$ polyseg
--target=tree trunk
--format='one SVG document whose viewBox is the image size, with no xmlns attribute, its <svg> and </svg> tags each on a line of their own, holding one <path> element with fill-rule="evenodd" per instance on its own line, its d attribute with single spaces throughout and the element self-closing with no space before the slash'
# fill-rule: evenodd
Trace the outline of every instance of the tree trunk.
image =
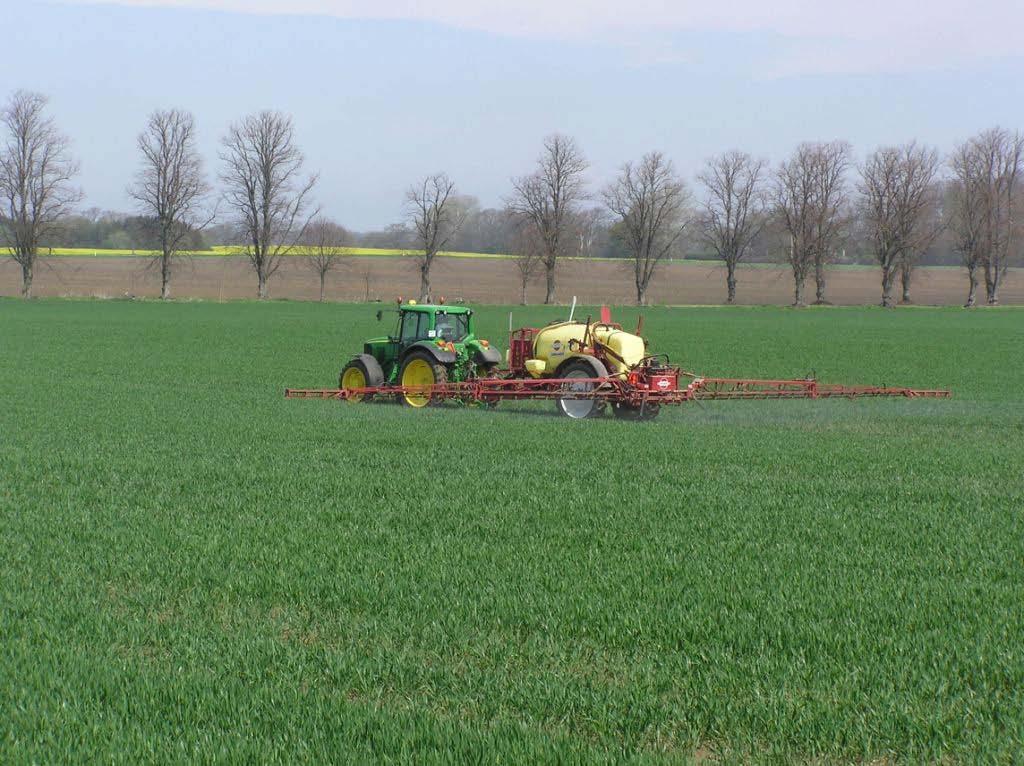
<svg viewBox="0 0 1024 766">
<path fill-rule="evenodd" d="M 822 305 L 826 303 L 825 294 L 825 278 L 824 263 L 815 263 L 816 300 L 815 301 L 816 305 Z"/>
<path fill-rule="evenodd" d="M 986 281 L 987 301 L 988 305 L 998 305 L 999 301 L 998 296 L 998 290 L 1001 279 L 1001 273 L 998 264 L 990 269 L 986 268 Z"/>
<path fill-rule="evenodd" d="M 994 306 L 998 301 L 996 296 L 997 290 L 997 279 L 995 275 L 995 271 L 987 260 L 984 267 L 984 271 L 987 303 Z"/>
<path fill-rule="evenodd" d="M 895 270 L 890 266 L 882 265 L 882 300 L 881 307 L 890 308 L 893 306 L 892 295 L 892 290 L 895 279 Z"/>
<path fill-rule="evenodd" d="M 29 300 L 32 296 L 33 270 L 33 264 L 31 259 L 26 259 L 21 263 L 23 276 L 23 283 L 21 293 L 22 298 Z"/>
<path fill-rule="evenodd" d="M 320 271 L 320 295 L 319 299 L 321 303 L 325 301 L 325 282 L 326 272 Z"/>
<path fill-rule="evenodd" d="M 554 302 L 555 294 L 555 263 L 552 261 L 545 264 L 546 268 L 546 288 L 545 305 L 549 305 Z"/>
<path fill-rule="evenodd" d="M 170 268 L 169 259 L 165 254 L 161 259 L 161 300 L 168 300 L 170 297 Z"/>
<path fill-rule="evenodd" d="M 735 303 L 736 284 L 735 271 L 735 263 L 727 262 L 727 303 L 731 304 Z"/>
<path fill-rule="evenodd" d="M 268 295 L 267 284 L 267 278 L 264 270 L 261 267 L 258 271 L 258 298 L 261 300 L 267 299 Z"/>
<path fill-rule="evenodd" d="M 902 303 L 907 304 L 911 303 L 910 288 L 912 276 L 912 269 L 906 265 L 902 265 L 901 271 Z"/>
<path fill-rule="evenodd" d="M 431 291 L 430 276 L 431 258 L 427 257 L 420 266 L 421 276 L 420 299 L 421 304 L 430 302 Z"/>
<path fill-rule="evenodd" d="M 521 285 L 521 301 L 520 305 L 526 306 L 527 300 L 527 280 L 523 278 Z"/>
<path fill-rule="evenodd" d="M 638 282 L 636 286 L 637 294 L 637 306 L 646 306 L 646 293 L 647 285 Z"/>
<path fill-rule="evenodd" d="M 978 282 L 976 270 L 976 267 L 968 267 L 969 291 L 965 307 L 970 308 L 976 306 L 976 293 Z"/>
<path fill-rule="evenodd" d="M 802 307 L 806 305 L 803 298 L 804 284 L 804 280 L 801 278 L 795 278 L 795 295 L 794 306 L 798 307 Z"/>
</svg>

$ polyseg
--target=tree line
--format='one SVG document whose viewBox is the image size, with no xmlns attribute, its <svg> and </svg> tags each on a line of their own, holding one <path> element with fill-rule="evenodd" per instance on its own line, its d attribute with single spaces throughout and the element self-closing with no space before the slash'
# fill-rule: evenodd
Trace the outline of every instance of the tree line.
<svg viewBox="0 0 1024 766">
<path fill-rule="evenodd" d="M 136 207 L 133 215 L 115 216 L 76 213 L 83 194 L 73 183 L 79 169 L 67 138 L 47 114 L 44 95 L 17 90 L 0 109 L 0 243 L 22 270 L 22 295 L 30 297 L 37 256 L 62 238 L 157 251 L 152 263 L 160 273 L 162 298 L 168 298 L 175 264 L 182 254 L 205 246 L 205 235 L 238 244 L 254 271 L 258 298 L 267 298 L 269 282 L 287 255 L 301 245 L 324 293 L 325 276 L 342 262 L 340 249 L 349 245 L 400 247 L 414 252 L 424 301 L 432 297 L 431 270 L 439 253 L 452 249 L 513 254 L 524 300 L 529 282 L 543 279 L 546 303 L 554 302 L 559 258 L 610 254 L 628 263 L 638 305 L 646 302 L 648 289 L 663 261 L 696 249 L 724 263 L 728 303 L 736 300 L 739 264 L 771 255 L 792 271 L 795 306 L 810 302 L 805 286 L 813 280 L 813 303 L 826 303 L 828 267 L 859 253 L 879 266 L 881 305 L 893 306 L 898 282 L 902 301 L 909 301 L 916 268 L 940 250 L 952 252 L 967 274 L 967 306 L 976 305 L 981 284 L 988 304 L 996 304 L 1008 267 L 1021 257 L 1023 135 L 1000 128 L 988 129 L 958 144 L 948 156 L 915 141 L 878 148 L 858 163 L 847 141 L 805 142 L 775 166 L 740 150 L 709 157 L 690 184 L 663 153 L 655 151 L 621 165 L 613 180 L 598 190 L 587 185 L 587 158 L 574 138 L 556 133 L 545 138 L 533 169 L 512 179 L 501 209 L 482 209 L 443 171 L 423 176 L 407 188 L 404 221 L 382 231 L 357 235 L 322 215 L 313 198 L 318 176 L 306 169 L 290 115 L 263 110 L 232 123 L 221 138 L 215 191 L 198 152 L 194 116 L 178 108 L 151 113 L 137 139 L 138 169 L 127 190 Z"/>
</svg>

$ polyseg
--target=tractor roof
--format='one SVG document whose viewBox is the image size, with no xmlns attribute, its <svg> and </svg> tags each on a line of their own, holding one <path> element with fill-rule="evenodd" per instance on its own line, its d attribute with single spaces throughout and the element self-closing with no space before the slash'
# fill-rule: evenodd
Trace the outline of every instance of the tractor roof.
<svg viewBox="0 0 1024 766">
<path fill-rule="evenodd" d="M 473 312 L 469 307 L 448 305 L 422 304 L 411 305 L 407 304 L 403 304 L 399 309 L 403 312 L 441 313 L 458 314 L 468 314 Z"/>
</svg>

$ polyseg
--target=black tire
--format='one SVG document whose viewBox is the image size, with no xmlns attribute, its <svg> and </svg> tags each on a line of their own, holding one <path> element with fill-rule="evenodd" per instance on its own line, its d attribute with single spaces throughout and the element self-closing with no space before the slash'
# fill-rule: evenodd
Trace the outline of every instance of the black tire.
<svg viewBox="0 0 1024 766">
<path fill-rule="evenodd" d="M 426 365 L 431 370 L 433 377 L 433 384 L 442 384 L 448 382 L 448 372 L 446 367 L 438 363 L 433 356 L 425 352 L 413 352 L 404 359 L 398 377 L 398 385 L 405 385 L 406 370 L 415 364 L 422 366 Z M 419 396 L 399 393 L 398 400 L 401 404 L 416 408 L 426 406 L 433 406 L 439 403 L 437 398 L 426 395 Z"/>
<path fill-rule="evenodd" d="M 612 410 L 616 418 L 625 420 L 638 421 L 647 421 L 656 418 L 660 411 L 660 404 L 654 403 L 649 403 L 641 407 L 631 405 L 625 403 L 617 402 L 612 405 Z"/>
<path fill-rule="evenodd" d="M 501 375 L 500 363 L 481 365 L 477 367 L 477 377 L 485 379 L 499 379 Z M 485 396 L 482 400 L 483 405 L 491 410 L 499 405 L 500 398 L 490 397 Z"/>
<path fill-rule="evenodd" d="M 367 354 L 361 354 L 351 360 L 344 366 L 339 374 L 339 388 L 344 389 L 346 373 L 351 370 L 357 370 L 362 376 L 366 387 L 374 387 L 381 386 L 384 381 L 383 371 L 375 358 Z M 360 399 L 353 399 L 350 401 L 357 401 Z"/>
<path fill-rule="evenodd" d="M 589 356 L 581 356 L 570 359 L 560 367 L 556 373 L 556 378 L 606 378 L 608 374 L 604 364 L 597 359 Z M 582 419 L 600 416 L 605 408 L 605 402 L 599 399 L 579 399 L 568 398 L 555 400 L 556 409 L 560 414 L 575 419 Z M 579 384 L 576 390 L 587 391 L 594 389 L 594 384 Z"/>
</svg>

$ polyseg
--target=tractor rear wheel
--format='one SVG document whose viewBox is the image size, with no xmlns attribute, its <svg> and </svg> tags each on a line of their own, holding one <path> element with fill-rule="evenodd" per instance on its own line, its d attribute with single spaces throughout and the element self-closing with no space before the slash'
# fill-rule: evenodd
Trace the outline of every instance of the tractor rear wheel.
<svg viewBox="0 0 1024 766">
<path fill-rule="evenodd" d="M 403 363 L 399 375 L 399 385 L 412 388 L 412 391 L 399 394 L 399 401 L 405 405 L 418 408 L 437 403 L 438 399 L 427 392 L 417 391 L 416 388 L 446 383 L 448 379 L 447 369 L 427 353 L 417 352 L 409 355 Z"/>
<path fill-rule="evenodd" d="M 346 390 L 380 386 L 383 382 L 383 373 L 376 359 L 369 355 L 364 354 L 358 356 L 347 363 L 339 375 L 339 388 Z M 347 399 L 351 402 L 357 402 L 362 401 L 364 395 L 353 395 Z"/>
<path fill-rule="evenodd" d="M 600 361 L 591 357 L 576 357 L 565 363 L 556 374 L 557 378 L 573 379 L 606 378 L 608 375 L 607 370 Z M 595 398 L 579 398 L 567 397 L 556 400 L 556 407 L 559 413 L 574 419 L 580 419 L 598 416 L 603 412 L 605 404 L 602 400 Z M 562 390 L 581 393 L 592 391 L 599 385 L 592 382 L 564 383 Z"/>
</svg>

